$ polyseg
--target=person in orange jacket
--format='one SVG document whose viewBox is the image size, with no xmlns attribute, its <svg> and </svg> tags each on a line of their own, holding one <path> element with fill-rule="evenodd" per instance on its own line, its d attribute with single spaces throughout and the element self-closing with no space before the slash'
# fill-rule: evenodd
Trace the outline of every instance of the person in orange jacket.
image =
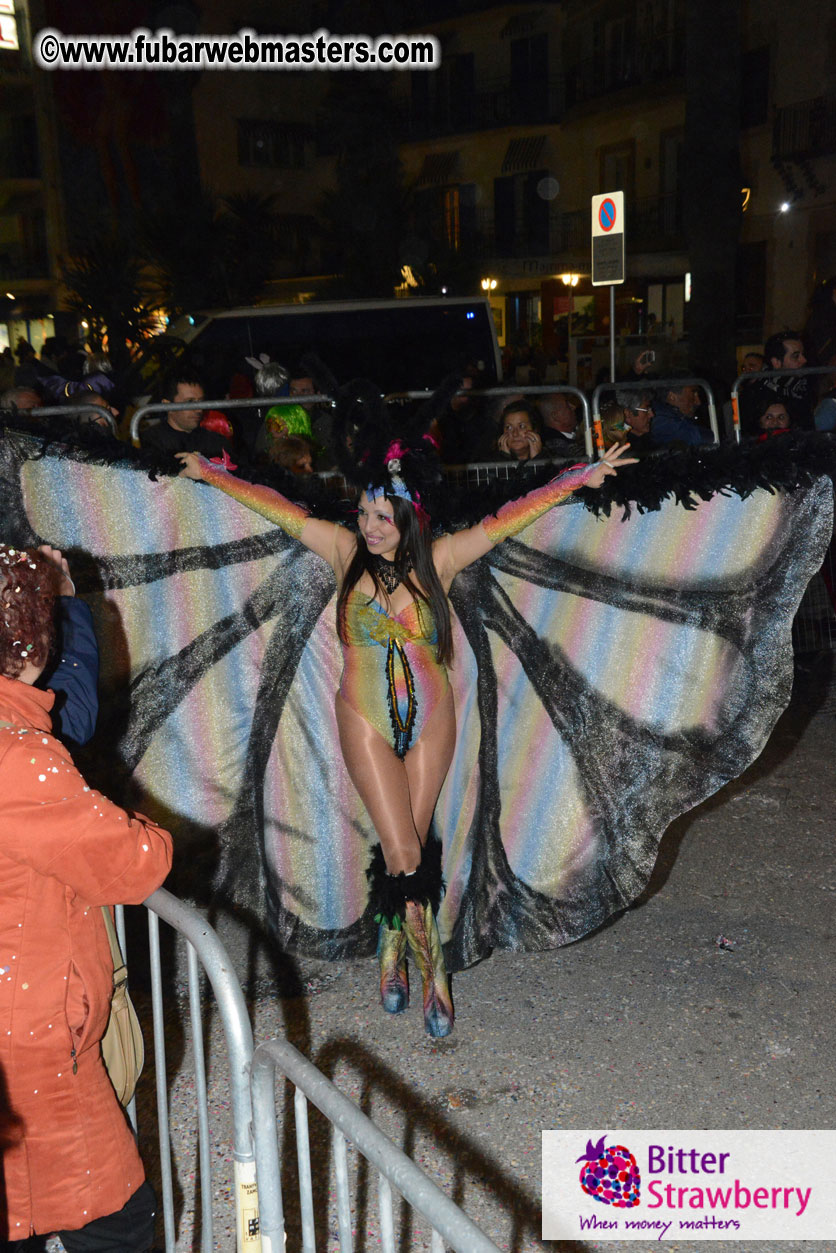
<svg viewBox="0 0 836 1253">
<path fill-rule="evenodd" d="M 131 1130 L 104 1068 L 99 1045 L 107 1025 L 112 989 L 112 961 L 100 906 L 141 902 L 165 880 L 172 861 L 171 835 L 140 815 L 123 811 L 85 783 L 66 748 L 51 734 L 52 692 L 34 687 L 48 660 L 52 643 L 57 570 L 44 554 L 0 544 L 0 915 L 0 1115 L 3 1155 L 0 1182 L 0 1245 L 16 1252 L 45 1246 L 29 1238 L 58 1232 L 68 1253 L 94 1249 L 144 1253 L 153 1245 L 155 1204 Z"/>
</svg>

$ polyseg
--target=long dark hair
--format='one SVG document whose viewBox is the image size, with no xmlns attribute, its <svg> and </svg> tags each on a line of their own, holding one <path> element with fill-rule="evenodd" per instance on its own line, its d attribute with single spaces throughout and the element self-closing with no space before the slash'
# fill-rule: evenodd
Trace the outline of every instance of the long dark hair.
<svg viewBox="0 0 836 1253">
<path fill-rule="evenodd" d="M 437 634 L 437 661 L 448 665 L 453 659 L 452 629 L 448 602 L 433 562 L 429 520 L 425 514 L 419 514 L 413 505 L 400 497 L 387 495 L 385 499 L 393 505 L 393 521 L 401 536 L 392 563 L 402 583 L 416 600 L 423 601 L 431 611 Z M 368 547 L 360 535 L 354 556 L 346 572 L 339 595 L 337 607 L 338 635 L 346 643 L 345 616 L 348 597 L 364 572 L 370 574 L 375 586 L 375 595 L 386 601 L 388 597 L 375 571 Z"/>
</svg>

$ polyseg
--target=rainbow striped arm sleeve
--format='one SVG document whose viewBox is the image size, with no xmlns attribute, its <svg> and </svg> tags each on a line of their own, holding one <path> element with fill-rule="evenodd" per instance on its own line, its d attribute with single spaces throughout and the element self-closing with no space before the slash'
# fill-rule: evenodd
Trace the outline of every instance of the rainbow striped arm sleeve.
<svg viewBox="0 0 836 1253">
<path fill-rule="evenodd" d="M 293 538 L 298 540 L 309 517 L 306 511 L 276 491 L 263 485 L 250 483 L 240 479 L 223 469 L 203 460 L 203 480 L 215 487 L 264 517 L 279 527 Z"/>
<path fill-rule="evenodd" d="M 502 506 L 496 514 L 483 519 L 481 524 L 492 544 L 497 544 L 521 531 L 550 509 L 567 499 L 575 491 L 584 485 L 597 467 L 595 463 L 574 466 L 546 484 Z"/>
</svg>

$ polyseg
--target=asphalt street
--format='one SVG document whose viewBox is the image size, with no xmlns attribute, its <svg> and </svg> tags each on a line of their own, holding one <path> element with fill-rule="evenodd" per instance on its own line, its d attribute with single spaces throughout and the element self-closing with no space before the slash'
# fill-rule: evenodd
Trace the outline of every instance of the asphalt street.
<svg viewBox="0 0 836 1253">
<path fill-rule="evenodd" d="M 834 852 L 836 689 L 829 686 L 828 659 L 798 677 L 793 701 L 757 763 L 740 779 L 668 829 L 650 886 L 631 909 L 573 947 L 544 953 L 498 954 L 453 979 L 457 1027 L 449 1039 L 434 1042 L 423 1033 L 420 994 L 402 1017 L 385 1017 L 377 1002 L 375 961 L 292 963 L 260 946 L 232 918 L 215 921 L 250 996 L 256 1041 L 284 1033 L 434 1178 L 502 1250 L 637 1251 L 660 1247 L 654 1241 L 547 1243 L 540 1241 L 540 1134 L 545 1129 L 600 1128 L 602 1133 L 634 1129 L 765 1128 L 833 1128 L 836 1074 L 832 1011 L 836 964 L 836 860 Z M 178 1211 L 178 1250 L 196 1249 L 193 1078 L 183 1044 L 185 1005 L 176 999 L 167 1006 L 174 1061 L 171 1096 Z M 209 1098 L 215 1146 L 215 1249 L 235 1249 L 229 1149 L 229 1097 L 219 1022 L 207 1004 L 205 1012 L 210 1071 Z M 311 1125 L 317 1210 L 317 1249 L 338 1249 L 326 1125 L 317 1115 Z M 352 1216 L 357 1253 L 379 1248 L 376 1179 L 351 1157 L 356 1186 Z M 283 1132 L 288 1249 L 299 1249 L 299 1211 L 293 1196 L 295 1149 L 279 1086 L 279 1122 Z M 405 1221 L 398 1252 L 429 1249 L 429 1236 L 418 1221 Z M 150 1073 L 140 1102 L 145 1151 L 154 1159 Z M 717 1240 L 717 1253 L 771 1253 L 774 1244 Z M 704 1244 L 677 1240 L 671 1232 L 667 1247 L 697 1253 Z"/>
</svg>

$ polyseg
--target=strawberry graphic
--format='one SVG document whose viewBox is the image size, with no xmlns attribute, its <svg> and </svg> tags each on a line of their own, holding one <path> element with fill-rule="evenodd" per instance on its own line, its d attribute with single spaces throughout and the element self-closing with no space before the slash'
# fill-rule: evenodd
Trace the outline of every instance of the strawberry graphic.
<svg viewBox="0 0 836 1253">
<path fill-rule="evenodd" d="M 605 1146 L 605 1135 L 595 1144 L 589 1140 L 584 1154 L 576 1160 L 583 1162 L 579 1178 L 582 1189 L 595 1200 L 619 1208 L 631 1208 L 639 1205 L 640 1189 L 640 1171 L 635 1158 L 627 1147 L 620 1145 Z"/>
</svg>

